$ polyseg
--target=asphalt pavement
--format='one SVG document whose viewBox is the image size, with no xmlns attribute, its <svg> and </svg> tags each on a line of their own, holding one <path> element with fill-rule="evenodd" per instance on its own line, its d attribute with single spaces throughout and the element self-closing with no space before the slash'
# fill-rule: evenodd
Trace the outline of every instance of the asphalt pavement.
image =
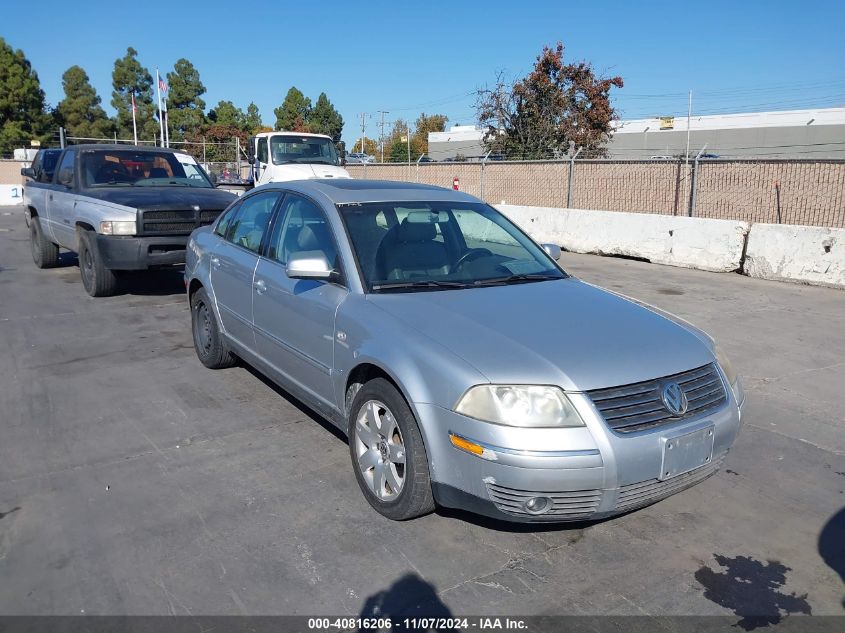
<svg viewBox="0 0 845 633">
<path fill-rule="evenodd" d="M 188 312 L 179 270 L 129 276 L 119 296 L 92 300 L 82 289 L 75 257 L 65 253 L 60 268 L 39 271 L 33 264 L 21 209 L 5 207 L 0 216 L 0 614 L 358 614 L 362 613 L 728 615 L 842 614 L 845 591 L 845 292 L 656 265 L 635 261 L 564 253 L 561 263 L 576 276 L 672 311 L 709 331 L 722 344 L 745 379 L 748 398 L 743 432 L 720 473 L 698 486 L 649 507 L 602 523 L 554 526 L 517 526 L 446 510 L 406 523 L 394 523 L 373 512 L 356 487 L 345 440 L 314 414 L 246 366 L 213 372 L 201 366 L 192 349 Z"/>
</svg>

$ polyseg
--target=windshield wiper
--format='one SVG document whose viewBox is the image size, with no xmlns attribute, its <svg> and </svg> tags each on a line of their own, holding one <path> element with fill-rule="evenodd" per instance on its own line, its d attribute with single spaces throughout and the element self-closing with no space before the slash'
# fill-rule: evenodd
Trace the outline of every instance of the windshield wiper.
<svg viewBox="0 0 845 633">
<path fill-rule="evenodd" d="M 507 276 L 474 281 L 473 286 L 498 285 L 504 285 L 514 283 L 533 282 L 551 280 L 556 280 L 565 278 L 564 276 L 556 274 L 542 273 L 522 273 Z"/>
<path fill-rule="evenodd" d="M 465 282 L 435 280 L 421 280 L 419 281 L 395 282 L 390 283 L 378 284 L 372 286 L 372 290 L 381 292 L 386 290 L 409 289 L 426 289 L 449 288 L 467 288 L 473 285 Z"/>
</svg>

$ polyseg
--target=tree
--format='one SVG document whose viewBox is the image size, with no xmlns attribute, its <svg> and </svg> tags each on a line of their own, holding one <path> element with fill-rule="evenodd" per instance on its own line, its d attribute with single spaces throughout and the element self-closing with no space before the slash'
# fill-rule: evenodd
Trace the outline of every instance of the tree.
<svg viewBox="0 0 845 633">
<path fill-rule="evenodd" d="M 263 126 L 259 110 L 257 106 L 254 102 L 250 102 L 247 109 L 247 112 L 244 118 L 244 128 L 249 134 L 253 134 L 257 133 L 257 130 Z"/>
<path fill-rule="evenodd" d="M 45 142 L 50 140 L 51 115 L 45 111 L 45 97 L 38 77 L 22 50 L 14 50 L 0 36 L 0 153 L 8 153 L 21 143 L 36 139 Z"/>
<path fill-rule="evenodd" d="M 559 42 L 555 48 L 545 47 L 536 60 L 533 71 L 520 80 L 508 84 L 500 73 L 493 88 L 478 90 L 476 105 L 478 119 L 485 128 L 484 143 L 489 150 L 522 159 L 542 158 L 567 153 L 570 143 L 587 150 L 593 155 L 602 155 L 612 132 L 611 123 L 615 113 L 610 103 L 609 92 L 612 87 L 622 88 L 622 77 L 605 78 L 596 76 L 590 64 L 586 62 L 563 64 L 564 46 Z"/>
<path fill-rule="evenodd" d="M 137 51 L 130 46 L 125 56 L 115 61 L 112 76 L 113 91 L 111 105 L 117 111 L 116 120 L 118 134 L 123 138 L 133 138 L 132 98 L 133 94 L 136 106 L 136 119 L 139 140 L 150 140 L 160 133 L 152 97 L 152 87 L 153 81 L 149 71 L 137 61 Z"/>
<path fill-rule="evenodd" d="M 208 120 L 214 124 L 219 126 L 230 127 L 235 127 L 239 129 L 245 129 L 246 116 L 242 110 L 234 105 L 231 101 L 221 101 L 208 113 Z"/>
<path fill-rule="evenodd" d="M 305 132 L 309 131 L 308 126 L 308 121 L 311 110 L 311 100 L 295 87 L 291 87 L 288 92 L 281 106 L 273 110 L 276 117 L 275 130 L 281 130 Z"/>
<path fill-rule="evenodd" d="M 328 99 L 325 93 L 321 93 L 318 98 L 314 107 L 311 111 L 307 119 L 308 130 L 314 133 L 325 134 L 331 137 L 335 143 L 339 142 L 341 138 L 343 126 L 343 119 Z"/>
<path fill-rule="evenodd" d="M 56 111 L 58 120 L 65 128 L 69 136 L 92 138 L 110 138 L 114 132 L 114 124 L 107 116 L 101 105 L 101 99 L 92 85 L 86 72 L 77 64 L 67 69 L 62 76 L 62 81 L 65 97 L 57 106 Z"/>
<path fill-rule="evenodd" d="M 359 153 L 363 152 L 369 155 L 373 156 L 377 155 L 378 146 L 375 140 L 370 138 L 365 138 L 364 146 L 363 151 L 361 148 L 361 138 L 358 138 L 353 146 L 351 152 L 355 153 Z"/>
<path fill-rule="evenodd" d="M 445 127 L 448 117 L 440 114 L 430 115 L 422 113 L 416 121 L 416 130 L 412 139 L 412 154 L 415 149 L 420 154 L 428 154 L 428 132 L 441 132 L 445 131 Z"/>
<path fill-rule="evenodd" d="M 183 139 L 187 133 L 199 130 L 205 123 L 205 103 L 201 96 L 207 91 L 200 79 L 199 72 L 188 59 L 181 58 L 174 64 L 174 72 L 167 72 L 167 79 L 168 88 L 167 97 L 167 118 L 171 137 L 178 139 Z"/>
</svg>

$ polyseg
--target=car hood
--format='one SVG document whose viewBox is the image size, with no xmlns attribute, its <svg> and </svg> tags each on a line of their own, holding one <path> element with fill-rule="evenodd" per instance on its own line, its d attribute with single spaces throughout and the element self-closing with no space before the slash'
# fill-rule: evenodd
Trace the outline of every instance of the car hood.
<svg viewBox="0 0 845 633">
<path fill-rule="evenodd" d="M 283 164 L 283 165 L 272 165 L 270 176 L 267 182 L 276 182 L 323 178 L 349 178 L 351 177 L 345 169 L 337 166 L 325 164 Z"/>
<path fill-rule="evenodd" d="M 368 295 L 368 299 L 404 324 L 436 341 L 472 365 L 493 383 L 510 384 L 556 384 L 568 390 L 581 391 L 627 384 L 673 374 L 706 364 L 715 360 L 712 351 L 694 332 L 656 313 L 619 296 L 574 279 L 468 289 Z"/>
<path fill-rule="evenodd" d="M 206 188 L 173 186 L 161 187 L 145 187 L 116 187 L 88 188 L 81 194 L 86 197 L 93 198 L 107 202 L 137 209 L 192 209 L 194 205 L 198 205 L 201 210 L 222 210 L 236 198 L 232 193 L 216 189 Z"/>
</svg>

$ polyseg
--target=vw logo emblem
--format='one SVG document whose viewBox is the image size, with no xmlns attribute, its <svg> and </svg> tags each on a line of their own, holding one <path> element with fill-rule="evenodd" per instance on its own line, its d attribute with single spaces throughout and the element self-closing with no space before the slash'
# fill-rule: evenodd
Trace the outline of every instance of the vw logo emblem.
<svg viewBox="0 0 845 633">
<path fill-rule="evenodd" d="M 661 392 L 661 398 L 663 405 L 669 412 L 675 416 L 681 416 L 687 411 L 688 405 L 688 400 L 685 393 L 676 382 L 671 382 L 664 385 Z"/>
</svg>

